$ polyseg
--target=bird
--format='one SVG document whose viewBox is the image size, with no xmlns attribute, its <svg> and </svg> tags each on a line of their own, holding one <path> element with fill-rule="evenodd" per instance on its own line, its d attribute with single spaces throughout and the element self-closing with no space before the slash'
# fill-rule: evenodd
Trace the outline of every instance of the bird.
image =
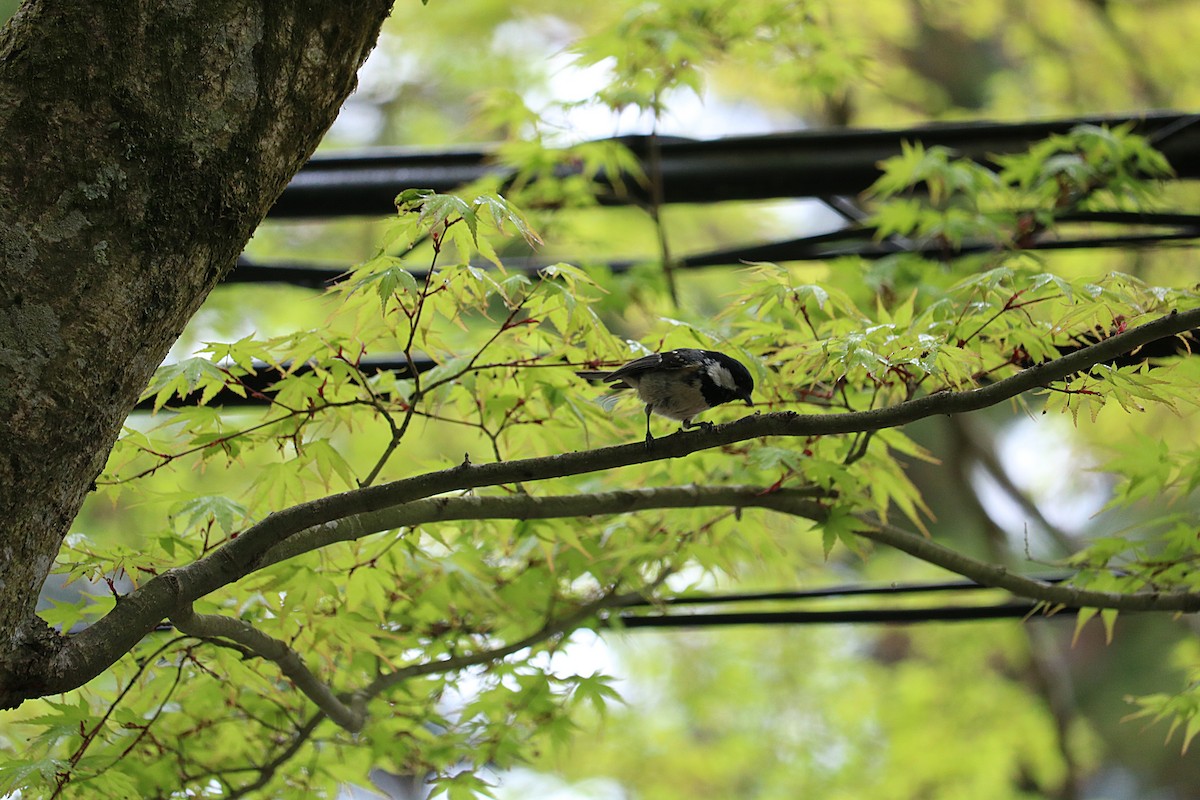
<svg viewBox="0 0 1200 800">
<path fill-rule="evenodd" d="M 693 423 L 693 417 L 713 407 L 739 399 L 752 406 L 753 379 L 747 368 L 739 361 L 718 351 L 684 348 L 649 355 L 633 360 L 614 370 L 588 370 L 575 373 L 582 379 L 608 383 L 611 394 L 601 400 L 602 404 L 611 404 L 622 391 L 632 389 L 645 405 L 647 447 L 653 442 L 650 423 L 651 414 L 656 414 L 681 422 L 684 429 L 695 427 L 712 427 L 710 422 Z"/>
</svg>

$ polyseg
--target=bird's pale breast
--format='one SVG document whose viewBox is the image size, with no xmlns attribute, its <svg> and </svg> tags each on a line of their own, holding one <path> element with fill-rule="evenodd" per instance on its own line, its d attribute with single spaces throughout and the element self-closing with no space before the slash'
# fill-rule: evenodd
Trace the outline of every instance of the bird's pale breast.
<svg viewBox="0 0 1200 800">
<path fill-rule="evenodd" d="M 678 376 L 667 376 L 663 374 L 650 372 L 644 375 L 638 380 L 636 388 L 639 398 L 650 407 L 653 412 L 662 416 L 679 421 L 687 420 L 710 408 L 700 390 L 699 379 L 694 377 L 682 382 Z"/>
</svg>

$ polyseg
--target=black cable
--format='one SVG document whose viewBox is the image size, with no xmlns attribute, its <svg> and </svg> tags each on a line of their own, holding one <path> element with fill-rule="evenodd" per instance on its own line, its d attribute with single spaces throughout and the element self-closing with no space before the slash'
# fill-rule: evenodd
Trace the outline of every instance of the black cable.
<svg viewBox="0 0 1200 800">
<path fill-rule="evenodd" d="M 812 236 L 681 256 L 675 260 L 680 269 L 739 265 L 749 262 L 785 262 L 830 260 L 848 257 L 876 260 L 902 253 L 911 253 L 936 258 L 994 252 L 998 247 L 992 242 L 967 242 L 952 250 L 937 242 L 910 243 L 876 242 L 873 228 L 848 228 Z M 346 268 L 294 263 L 261 264 L 240 256 L 236 267 L 225 279 L 226 284 L 255 283 L 282 283 L 306 288 L 321 289 L 345 279 L 349 274 Z M 1172 242 L 1192 242 L 1200 240 L 1200 216 L 1192 226 L 1164 232 L 1085 237 L 1045 238 L 1023 245 L 1022 250 L 1050 250 L 1151 247 Z M 518 257 L 503 259 L 507 271 L 532 275 L 549 266 L 562 262 L 588 264 L 588 259 Z M 614 274 L 626 273 L 651 259 L 634 260 L 626 259 L 602 262 L 602 268 Z M 426 271 L 418 269 L 410 271 L 419 285 L 424 281 Z M 849 246 L 835 246 L 846 241 L 857 243 Z M 1194 215 L 1170 215 L 1177 217 L 1190 217 Z"/>
<path fill-rule="evenodd" d="M 272 283 L 285 284 L 304 288 L 321 290 L 342 280 L 347 274 L 346 268 L 325 266 L 306 263 L 275 262 L 268 264 L 260 264 L 243 255 L 238 258 L 235 268 L 228 273 L 223 282 L 224 284 L 263 283 Z"/>
<path fill-rule="evenodd" d="M 731 200 L 858 195 L 880 176 L 879 162 L 900 153 L 904 142 L 921 141 L 926 147 L 945 146 L 964 157 L 987 163 L 993 155 L 1020 152 L 1035 142 L 1084 124 L 1113 126 L 1130 123 L 1134 132 L 1153 139 L 1179 178 L 1200 178 L 1200 126 L 1194 125 L 1196 115 L 1158 112 L 1137 116 L 1096 116 L 1018 123 L 940 123 L 893 130 L 820 130 L 702 140 L 659 138 L 656 146 L 647 135 L 614 139 L 630 149 L 646 169 L 652 146 L 658 147 L 663 203 L 707 203 Z M 512 171 L 495 163 L 495 146 L 432 151 L 394 150 L 313 158 L 298 172 L 269 213 L 274 218 L 308 218 L 390 214 L 395 212 L 394 198 L 402 189 L 427 188 L 446 193 L 487 176 L 511 177 Z M 643 204 L 650 200 L 648 189 L 632 177 L 600 174 L 595 179 L 605 190 L 599 199 L 604 204 Z M 562 167 L 562 175 L 578 174 L 581 167 Z"/>
<path fill-rule="evenodd" d="M 1200 214 L 1174 212 L 1126 211 L 1072 211 L 1055 215 L 1055 219 L 1059 222 L 1110 223 L 1126 225 L 1135 225 L 1200 228 Z"/>
<path fill-rule="evenodd" d="M 1149 143 L 1157 148 L 1165 141 L 1200 122 L 1200 114 L 1189 114 L 1182 116 L 1147 136 Z"/>
<path fill-rule="evenodd" d="M 1029 602 L 1011 602 L 994 605 L 970 606 L 952 605 L 923 608 L 883 608 L 815 611 L 783 611 L 641 616 L 623 613 L 602 617 L 600 626 L 610 628 L 640 629 L 651 628 L 716 628 L 751 625 L 766 626 L 820 624 L 855 624 L 961 622 L 1001 619 L 1048 618 L 1040 612 L 1040 605 Z M 1078 611 L 1077 607 L 1055 606 L 1055 613 L 1069 614 Z"/>
<path fill-rule="evenodd" d="M 670 605 L 721 604 L 744 602 L 760 602 L 790 600 L 811 600 L 852 596 L 897 595 L 973 591 L 1003 591 L 966 579 L 952 581 L 892 584 L 883 586 L 843 585 L 805 590 L 781 590 L 762 592 L 732 593 L 702 593 L 682 595 L 657 600 L 653 599 L 631 601 L 626 607 Z M 1065 574 L 1046 576 L 1028 576 L 1032 579 L 1051 584 L 1061 583 L 1070 577 Z"/>
<path fill-rule="evenodd" d="M 1038 604 L 1026 600 L 990 605 L 947 605 L 918 608 L 898 608 L 884 607 L 826 610 L 797 610 L 745 611 L 728 613 L 638 614 L 625 611 L 613 612 L 602 618 L 602 625 L 609 627 L 645 628 L 724 627 L 743 625 L 907 623 L 978 620 L 1025 617 L 1038 610 Z M 950 581 L 906 583 L 883 585 L 842 585 L 804 590 L 785 590 L 737 593 L 700 593 L 657 599 L 632 600 L 623 608 L 664 608 L 691 605 L 707 606 L 743 603 L 753 606 L 784 601 L 809 602 L 849 597 L 1005 591 L 964 579 Z M 1057 584 L 1070 578 L 1065 574 L 1032 577 L 1044 583 Z"/>
<path fill-rule="evenodd" d="M 249 407 L 265 405 L 270 402 L 274 392 L 274 385 L 286 376 L 281 370 L 288 370 L 291 365 L 284 363 L 280 369 L 264 363 L 255 362 L 255 373 L 239 377 L 237 383 L 245 391 L 245 396 L 228 387 L 221 389 L 209 400 L 208 405 L 215 407 Z M 402 356 L 364 357 L 356 365 L 363 376 L 368 378 L 386 371 L 394 372 L 400 379 L 410 377 L 410 368 L 407 360 Z M 427 357 L 419 356 L 413 359 L 417 374 L 426 372 L 436 367 L 436 362 Z M 166 407 L 195 404 L 202 393 L 198 391 L 182 399 L 174 398 L 166 403 Z M 139 401 L 133 411 L 152 411 L 154 407 L 154 396 L 150 395 Z M 295 369 L 292 375 L 303 375 L 313 371 L 313 366 L 306 364 Z"/>
</svg>

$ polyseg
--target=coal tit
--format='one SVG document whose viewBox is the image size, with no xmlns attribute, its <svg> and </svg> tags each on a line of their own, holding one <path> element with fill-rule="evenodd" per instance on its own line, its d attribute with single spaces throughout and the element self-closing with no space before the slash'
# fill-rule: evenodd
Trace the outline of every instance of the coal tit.
<svg viewBox="0 0 1200 800">
<path fill-rule="evenodd" d="M 752 406 L 753 377 L 742 363 L 720 352 L 686 348 L 644 356 L 611 371 L 581 371 L 576 375 L 587 380 L 607 382 L 613 392 L 608 397 L 614 399 L 618 392 L 632 388 L 644 404 L 647 418 L 646 440 L 648 446 L 653 440 L 650 430 L 650 416 L 655 413 L 682 422 L 683 428 L 712 425 L 708 423 L 692 423 L 693 417 L 715 406 L 735 400 L 741 400 Z"/>
</svg>

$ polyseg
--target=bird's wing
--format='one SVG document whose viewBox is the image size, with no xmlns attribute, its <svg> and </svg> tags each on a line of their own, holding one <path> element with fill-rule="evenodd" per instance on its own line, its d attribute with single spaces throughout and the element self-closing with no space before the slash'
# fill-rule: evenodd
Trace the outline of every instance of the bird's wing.
<svg viewBox="0 0 1200 800">
<path fill-rule="evenodd" d="M 605 381 L 609 379 L 612 371 L 606 370 L 588 370 L 586 371 L 576 371 L 576 376 L 584 380 L 591 381 Z"/>
<path fill-rule="evenodd" d="M 680 356 L 679 351 L 670 351 L 662 353 L 654 353 L 629 362 L 611 373 L 607 379 L 611 381 L 629 378 L 637 379 L 648 371 L 681 371 L 694 372 L 698 371 L 701 365 L 693 360 L 686 360 Z"/>
</svg>

